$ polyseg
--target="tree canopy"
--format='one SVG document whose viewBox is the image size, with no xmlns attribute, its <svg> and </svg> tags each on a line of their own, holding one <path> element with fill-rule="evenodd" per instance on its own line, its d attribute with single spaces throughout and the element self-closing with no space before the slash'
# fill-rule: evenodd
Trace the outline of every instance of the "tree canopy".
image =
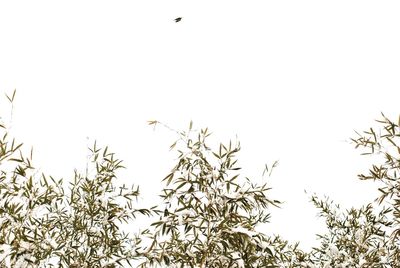
<svg viewBox="0 0 400 268">
<path fill-rule="evenodd" d="M 281 201 L 270 198 L 267 179 L 251 179 L 242 174 L 237 160 L 241 144 L 237 141 L 221 143 L 215 148 L 209 145 L 210 131 L 206 128 L 195 131 L 191 121 L 187 131 L 176 131 L 177 139 L 169 148 L 177 153 L 176 163 L 162 180 L 164 184 L 159 205 L 152 207 L 139 208 L 136 202 L 139 192 L 139 186 L 121 184 L 118 178 L 118 171 L 124 168 L 123 163 L 107 147 L 101 148 L 95 143 L 90 149 L 91 156 L 86 173 L 75 171 L 74 176 L 67 181 L 37 172 L 32 161 L 32 150 L 27 154 L 23 145 L 11 137 L 6 124 L 0 126 L 0 267 L 171 267 L 217 268 L 222 267 L 244 268 L 269 267 L 400 267 L 400 118 L 395 122 L 382 114 L 377 128 L 370 128 L 351 139 L 355 147 L 362 150 L 362 155 L 373 155 L 375 162 L 367 172 L 358 176 L 360 180 L 373 180 L 379 182 L 378 190 L 380 194 L 376 201 L 357 208 L 343 209 L 330 198 L 321 198 L 315 193 L 309 198 L 325 221 L 328 232 L 317 235 L 320 245 L 309 251 L 302 250 L 299 243 L 293 243 L 282 237 L 260 231 L 260 227 L 272 219 L 268 208 L 281 205 Z M 149 218 L 149 226 L 139 233 L 123 231 L 122 225 L 134 225 L 138 214 Z M 169 127 L 158 121 L 149 121 L 151 125 Z M 15 93 L 7 99 L 12 103 L 15 97 Z"/>
</svg>

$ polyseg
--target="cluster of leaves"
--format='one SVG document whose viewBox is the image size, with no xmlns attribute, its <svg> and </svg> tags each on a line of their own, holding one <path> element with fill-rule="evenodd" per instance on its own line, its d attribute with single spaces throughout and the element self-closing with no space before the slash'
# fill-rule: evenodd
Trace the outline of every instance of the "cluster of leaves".
<svg viewBox="0 0 400 268">
<path fill-rule="evenodd" d="M 9 139 L 8 130 L 3 122 L 0 126 L 0 164 L 1 168 L 0 175 L 0 267 L 23 267 L 25 266 L 36 267 L 43 263 L 50 257 L 53 250 L 58 247 L 58 232 L 56 228 L 59 219 L 57 213 L 49 213 L 49 208 L 62 199 L 64 195 L 63 189 L 60 184 L 50 177 L 38 176 L 32 164 L 32 149 L 29 157 L 25 157 L 21 152 L 22 144 L 16 143 L 14 139 Z M 6 96 L 12 105 L 15 96 L 15 90 L 12 97 Z"/>
<path fill-rule="evenodd" d="M 396 264 L 394 267 L 400 267 L 400 176 L 400 116 L 396 122 L 391 120 L 382 113 L 382 118 L 377 121 L 381 126 L 378 130 L 371 128 L 361 134 L 359 132 L 357 137 L 352 139 L 357 148 L 364 148 L 363 154 L 377 157 L 380 162 L 373 164 L 368 173 L 359 175 L 359 179 L 364 180 L 372 180 L 380 182 L 382 186 L 379 189 L 381 195 L 375 200 L 380 204 L 384 203 L 389 205 L 392 214 L 393 224 L 393 229 L 390 238 L 391 244 L 398 249 L 390 257 L 392 261 Z"/>
<path fill-rule="evenodd" d="M 156 263 L 175 267 L 275 267 L 275 259 L 270 248 L 269 238 L 256 230 L 258 224 L 267 222 L 269 217 L 265 210 L 269 205 L 278 205 L 279 201 L 267 199 L 267 192 L 270 188 L 264 183 L 255 185 L 249 178 L 241 178 L 237 172 L 241 169 L 237 165 L 236 155 L 240 149 L 240 145 L 231 142 L 227 145 L 220 144 L 218 151 L 214 152 L 207 146 L 206 139 L 210 135 L 207 128 L 193 133 L 191 123 L 188 132 L 179 133 L 180 139 L 170 147 L 174 148 L 179 145 L 183 148 L 178 149 L 178 163 L 165 178 L 166 186 L 162 193 L 163 205 L 159 208 L 160 218 L 152 224 L 154 228 L 152 238 L 153 242 L 149 250 L 148 259 L 142 266 L 147 267 Z M 152 124 L 159 123 L 153 120 Z"/>
<path fill-rule="evenodd" d="M 269 237 L 267 242 L 270 246 L 272 252 L 273 258 L 275 261 L 275 267 L 286 268 L 310 268 L 312 264 L 310 257 L 310 253 L 304 251 L 299 248 L 299 243 L 293 244 L 284 239 L 279 236 L 272 236 L 274 237 Z"/>
<path fill-rule="evenodd" d="M 63 209 L 60 214 L 60 237 L 63 241 L 60 246 L 53 254 L 59 258 L 60 262 L 68 267 L 122 267 L 124 260 L 128 263 L 139 255 L 138 248 L 141 238 L 121 231 L 121 223 L 130 223 L 138 213 L 150 216 L 150 210 L 134 208 L 133 203 L 139 194 L 139 188 L 133 186 L 129 188 L 124 185 L 116 186 L 116 170 L 123 168 L 121 160 L 115 159 L 114 154 L 108 152 L 107 146 L 105 149 L 96 148 L 96 143 L 91 150 L 92 154 L 92 161 L 95 170 L 93 175 L 83 175 L 76 172 L 67 198 L 66 194 L 60 205 Z"/>
<path fill-rule="evenodd" d="M 357 209 L 341 210 L 339 205 L 334 203 L 328 199 L 322 200 L 315 195 L 311 196 L 311 201 L 320 212 L 320 216 L 325 218 L 328 233 L 318 236 L 321 246 L 314 248 L 310 253 L 303 255 L 306 257 L 304 262 L 294 267 L 318 267 L 322 268 L 335 267 L 400 267 L 400 177 L 400 119 L 395 123 L 382 114 L 382 119 L 376 121 L 382 126 L 378 130 L 371 128 L 351 140 L 356 147 L 365 149 L 362 154 L 373 156 L 374 163 L 367 174 L 360 174 L 358 179 L 379 181 L 383 186 L 379 188 L 381 194 L 375 203 L 370 203 Z M 288 267 L 292 261 L 283 262 L 281 267 Z"/>
<path fill-rule="evenodd" d="M 318 236 L 321 243 L 320 247 L 313 250 L 311 259 L 313 264 L 318 267 L 396 267 L 395 263 L 388 257 L 398 249 L 391 244 L 386 232 L 391 229 L 393 223 L 388 217 L 392 209 L 381 209 L 378 214 L 372 204 L 369 204 L 358 209 L 352 208 L 343 212 L 340 210 L 340 206 L 327 199 L 321 201 L 315 194 L 311 200 L 320 211 L 320 216 L 325 218 L 328 229 L 328 234 Z"/>
<path fill-rule="evenodd" d="M 26 262 L 35 266 L 40 264 L 42 260 L 47 259 L 51 254 L 52 250 L 58 246 L 57 240 L 58 234 L 56 227 L 59 219 L 57 213 L 49 213 L 49 208 L 53 206 L 63 198 L 63 189 L 55 180 L 44 176 L 37 178 L 35 171 L 31 164 L 31 157 L 25 158 L 20 151 L 22 144 L 16 145 L 15 140 L 9 141 L 2 125 L 3 134 L 0 143 L 0 164 L 2 168 L 0 178 L 0 265 L 4 267 L 18 266 L 22 262 Z"/>
<path fill-rule="evenodd" d="M 359 175 L 360 180 L 370 180 L 379 181 L 383 186 L 379 188 L 381 194 L 375 203 L 370 203 L 357 209 L 353 208 L 344 211 L 336 204 L 328 199 L 322 200 L 315 195 L 311 196 L 311 201 L 320 212 L 320 216 L 324 218 L 327 226 L 327 234 L 317 235 L 321 246 L 313 248 L 311 252 L 300 255 L 291 250 L 286 254 L 293 257 L 280 263 L 280 267 L 317 267 L 322 268 L 335 267 L 400 267 L 400 243 L 399 239 L 400 231 L 400 181 L 399 177 L 400 171 L 400 117 L 397 124 L 382 114 L 382 119 L 376 121 L 382 126 L 377 130 L 371 128 L 351 140 L 356 147 L 367 149 L 361 154 L 374 156 L 374 163 L 368 173 Z M 298 256 L 301 256 L 303 261 L 299 262 Z M 296 266 L 291 266 L 293 262 L 297 262 Z M 381 206 L 385 204 L 386 208 Z"/>
<path fill-rule="evenodd" d="M 85 175 L 75 171 L 68 185 L 61 180 L 41 174 L 32 166 L 32 150 L 29 157 L 24 156 L 22 145 L 9 138 L 9 132 L 4 124 L 0 124 L 0 267 L 69 267 L 73 268 L 90 267 L 117 267 L 132 266 L 134 260 L 140 260 L 139 267 L 176 267 L 217 268 L 221 267 L 244 268 L 269 267 L 296 268 L 363 267 L 400 267 L 400 145 L 400 117 L 396 124 L 383 115 L 383 119 L 377 121 L 383 126 L 378 131 L 371 128 L 352 140 L 358 148 L 367 149 L 363 154 L 377 156 L 381 162 L 372 166 L 368 173 L 359 175 L 360 180 L 377 180 L 383 185 L 379 190 L 381 194 L 375 203 L 343 211 L 339 206 L 327 198 L 323 200 L 314 195 L 310 198 L 325 220 L 328 232 L 318 236 L 321 245 L 307 252 L 300 249 L 298 243 L 292 244 L 278 236 L 269 236 L 259 231 L 259 226 L 269 221 L 268 206 L 279 206 L 280 202 L 269 198 L 267 193 L 270 189 L 261 178 L 258 183 L 241 176 L 237 160 L 240 143 L 219 144 L 216 151 L 208 146 L 209 130 L 194 131 L 191 123 L 187 132 L 177 132 L 178 140 L 170 147 L 178 153 L 177 163 L 164 179 L 165 186 L 161 194 L 161 205 L 147 209 L 138 209 L 133 206 L 139 192 L 139 187 L 128 187 L 118 182 L 117 175 L 123 163 L 105 148 L 97 148 L 96 142 L 90 150 L 91 156 Z M 132 224 L 138 214 L 156 217 L 150 227 L 138 235 L 122 231 L 122 226 Z M 157 121 L 150 121 L 150 125 L 162 124 Z M 8 99 L 12 104 L 16 92 Z M 272 170 L 266 168 L 266 172 L 270 174 Z"/>
<path fill-rule="evenodd" d="M 39 173 L 32 165 L 32 150 L 29 157 L 25 157 L 22 151 L 22 145 L 8 138 L 8 131 L 3 123 L 0 127 L 1 135 L 0 148 L 0 267 L 69 267 L 73 268 L 84 267 L 123 267 L 124 260 L 128 263 L 140 255 L 139 248 L 140 238 L 131 233 L 125 233 L 121 231 L 121 224 L 131 222 L 138 212 L 148 216 L 152 213 L 147 209 L 134 209 L 133 204 L 139 193 L 139 189 L 133 187 L 129 188 L 124 185 L 118 186 L 116 174 L 119 169 L 123 168 L 121 161 L 115 158 L 113 153 L 109 153 L 107 148 L 97 148 L 95 143 L 91 151 L 90 167 L 93 171 L 83 175 L 76 171 L 69 187 L 62 181 Z"/>
</svg>

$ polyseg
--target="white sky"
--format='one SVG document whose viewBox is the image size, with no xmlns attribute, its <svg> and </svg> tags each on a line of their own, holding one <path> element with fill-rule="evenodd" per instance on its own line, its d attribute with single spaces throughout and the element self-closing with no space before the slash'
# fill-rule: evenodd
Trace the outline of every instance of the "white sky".
<svg viewBox="0 0 400 268">
<path fill-rule="evenodd" d="M 192 119 L 197 127 L 208 127 L 214 132 L 214 141 L 228 141 L 237 135 L 242 145 L 239 160 L 243 168 L 243 174 L 260 180 L 264 165 L 278 159 L 281 163 L 270 179 L 272 197 L 286 201 L 282 210 L 273 210 L 272 223 L 264 230 L 268 233 L 276 232 L 293 241 L 300 240 L 305 247 L 315 244 L 315 233 L 323 230 L 323 226 L 304 191 L 326 194 L 346 206 L 360 205 L 377 197 L 374 184 L 358 181 L 356 175 L 368 168 L 367 161 L 345 141 L 357 130 L 367 129 L 382 111 L 391 116 L 398 116 L 400 90 L 400 3 L 396 1 L 217 1 L 172 1 L 98 1 L 15 1 L 0 1 L 0 94 L 18 89 L 12 124 L 15 136 L 29 147 L 34 145 L 36 164 L 46 173 L 65 178 L 72 176 L 74 168 L 82 169 L 85 165 L 87 137 L 111 148 L 126 164 L 128 181 L 140 185 L 147 197 L 154 201 L 161 180 L 173 166 L 174 154 L 168 152 L 168 147 L 175 140 L 173 134 L 161 129 L 154 131 L 146 125 L 146 120 L 160 120 L 177 129 L 184 129 Z M 184 18 L 179 24 L 173 21 L 178 15 Z M 3 98 L 1 111 L 8 111 Z"/>
</svg>

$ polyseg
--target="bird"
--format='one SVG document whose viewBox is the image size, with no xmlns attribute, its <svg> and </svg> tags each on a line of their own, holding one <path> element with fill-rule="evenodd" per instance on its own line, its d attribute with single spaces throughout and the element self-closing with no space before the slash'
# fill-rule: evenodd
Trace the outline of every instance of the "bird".
<svg viewBox="0 0 400 268">
<path fill-rule="evenodd" d="M 177 23 L 181 21 L 182 19 L 182 17 L 178 17 L 176 18 L 175 19 L 176 24 Z"/>
</svg>

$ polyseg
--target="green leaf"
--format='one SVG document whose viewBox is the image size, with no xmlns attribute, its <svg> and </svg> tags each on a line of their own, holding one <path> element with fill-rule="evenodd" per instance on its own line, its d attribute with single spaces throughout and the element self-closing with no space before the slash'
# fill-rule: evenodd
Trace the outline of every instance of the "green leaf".
<svg viewBox="0 0 400 268">
<path fill-rule="evenodd" d="M 15 88 L 11 97 L 10 97 L 6 94 L 5 94 L 10 103 L 12 103 L 14 100 L 16 92 L 16 90 Z"/>
<path fill-rule="evenodd" d="M 171 173 L 167 175 L 162 181 L 167 181 L 166 185 L 168 186 L 171 182 L 173 178 L 174 174 L 175 173 Z"/>
</svg>

